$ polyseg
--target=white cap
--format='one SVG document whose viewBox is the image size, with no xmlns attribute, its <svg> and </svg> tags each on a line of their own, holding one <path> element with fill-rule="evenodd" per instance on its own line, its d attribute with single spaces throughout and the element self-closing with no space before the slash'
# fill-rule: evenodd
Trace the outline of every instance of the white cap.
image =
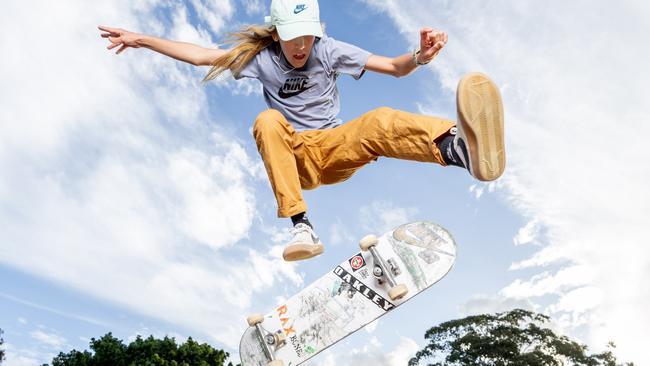
<svg viewBox="0 0 650 366">
<path fill-rule="evenodd" d="M 271 7 L 271 24 L 275 26 L 281 39 L 287 41 L 298 37 L 310 35 L 318 37 L 322 37 L 322 29 L 319 16 L 319 6 L 317 0 L 272 0 Z"/>
</svg>

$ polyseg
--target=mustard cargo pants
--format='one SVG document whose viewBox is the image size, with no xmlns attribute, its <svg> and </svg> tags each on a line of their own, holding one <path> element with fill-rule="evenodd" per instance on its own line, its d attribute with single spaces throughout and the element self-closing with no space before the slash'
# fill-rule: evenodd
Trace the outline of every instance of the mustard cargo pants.
<svg viewBox="0 0 650 366">
<path fill-rule="evenodd" d="M 382 107 L 371 111 L 354 120 L 331 129 L 297 132 L 279 111 L 272 109 L 266 110 L 259 114 L 254 124 L 253 133 L 278 204 L 278 217 L 289 217 L 308 210 L 302 195 L 302 189 L 313 189 L 323 184 L 333 184 L 347 180 L 360 168 L 381 156 L 401 159 L 435 163 L 446 165 L 434 141 L 447 132 L 456 124 L 451 121 Z"/>
</svg>

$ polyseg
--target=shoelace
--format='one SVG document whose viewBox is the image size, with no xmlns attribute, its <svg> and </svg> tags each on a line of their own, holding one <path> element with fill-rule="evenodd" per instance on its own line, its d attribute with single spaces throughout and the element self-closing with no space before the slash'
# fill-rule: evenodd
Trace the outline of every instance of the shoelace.
<svg viewBox="0 0 650 366">
<path fill-rule="evenodd" d="M 294 227 L 295 228 L 290 229 L 290 232 L 294 237 L 303 232 L 309 235 L 310 241 L 311 243 L 315 244 L 320 241 L 319 240 L 319 239 L 312 230 L 309 226 L 302 224 L 299 225 Z"/>
<path fill-rule="evenodd" d="M 305 229 L 301 228 L 297 228 L 293 227 L 295 228 L 290 229 L 290 234 L 294 235 L 294 236 L 300 232 L 303 231 L 305 231 Z"/>
<path fill-rule="evenodd" d="M 304 225 L 300 225 L 293 227 L 291 230 L 290 228 L 290 233 L 293 235 L 297 234 L 301 232 L 309 232 L 310 230 L 310 228 L 308 226 Z"/>
</svg>

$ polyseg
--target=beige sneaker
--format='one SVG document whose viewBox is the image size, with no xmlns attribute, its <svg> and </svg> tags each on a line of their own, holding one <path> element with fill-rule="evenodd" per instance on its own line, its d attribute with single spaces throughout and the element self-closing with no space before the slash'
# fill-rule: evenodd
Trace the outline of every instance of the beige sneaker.
<svg viewBox="0 0 650 366">
<path fill-rule="evenodd" d="M 291 231 L 293 238 L 286 246 L 283 253 L 283 257 L 285 261 L 297 261 L 311 258 L 321 254 L 324 252 L 324 247 L 320 240 L 313 230 L 309 225 L 302 223 L 298 223 Z"/>
<path fill-rule="evenodd" d="M 457 93 L 458 132 L 454 140 L 453 147 L 472 176 L 482 181 L 491 181 L 500 177 L 505 169 L 504 118 L 502 100 L 497 86 L 485 75 L 481 73 L 471 73 L 464 76 L 459 83 Z"/>
</svg>

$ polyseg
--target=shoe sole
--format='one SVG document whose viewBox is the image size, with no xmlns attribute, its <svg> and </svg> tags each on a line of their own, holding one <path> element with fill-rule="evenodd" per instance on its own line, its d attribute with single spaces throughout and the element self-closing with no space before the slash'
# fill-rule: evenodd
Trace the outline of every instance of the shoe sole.
<svg viewBox="0 0 650 366">
<path fill-rule="evenodd" d="M 459 83 L 457 91 L 457 111 L 463 137 L 467 145 L 470 162 L 470 173 L 476 178 L 483 181 L 492 181 L 501 176 L 505 168 L 504 120 L 503 105 L 499 90 L 492 80 L 482 73 L 469 73 L 463 77 Z"/>
<path fill-rule="evenodd" d="M 317 245 L 311 244 L 295 244 L 290 246 L 286 247 L 283 253 L 283 257 L 285 261 L 295 261 L 307 259 L 320 255 L 324 252 L 324 246 L 321 244 Z"/>
</svg>

